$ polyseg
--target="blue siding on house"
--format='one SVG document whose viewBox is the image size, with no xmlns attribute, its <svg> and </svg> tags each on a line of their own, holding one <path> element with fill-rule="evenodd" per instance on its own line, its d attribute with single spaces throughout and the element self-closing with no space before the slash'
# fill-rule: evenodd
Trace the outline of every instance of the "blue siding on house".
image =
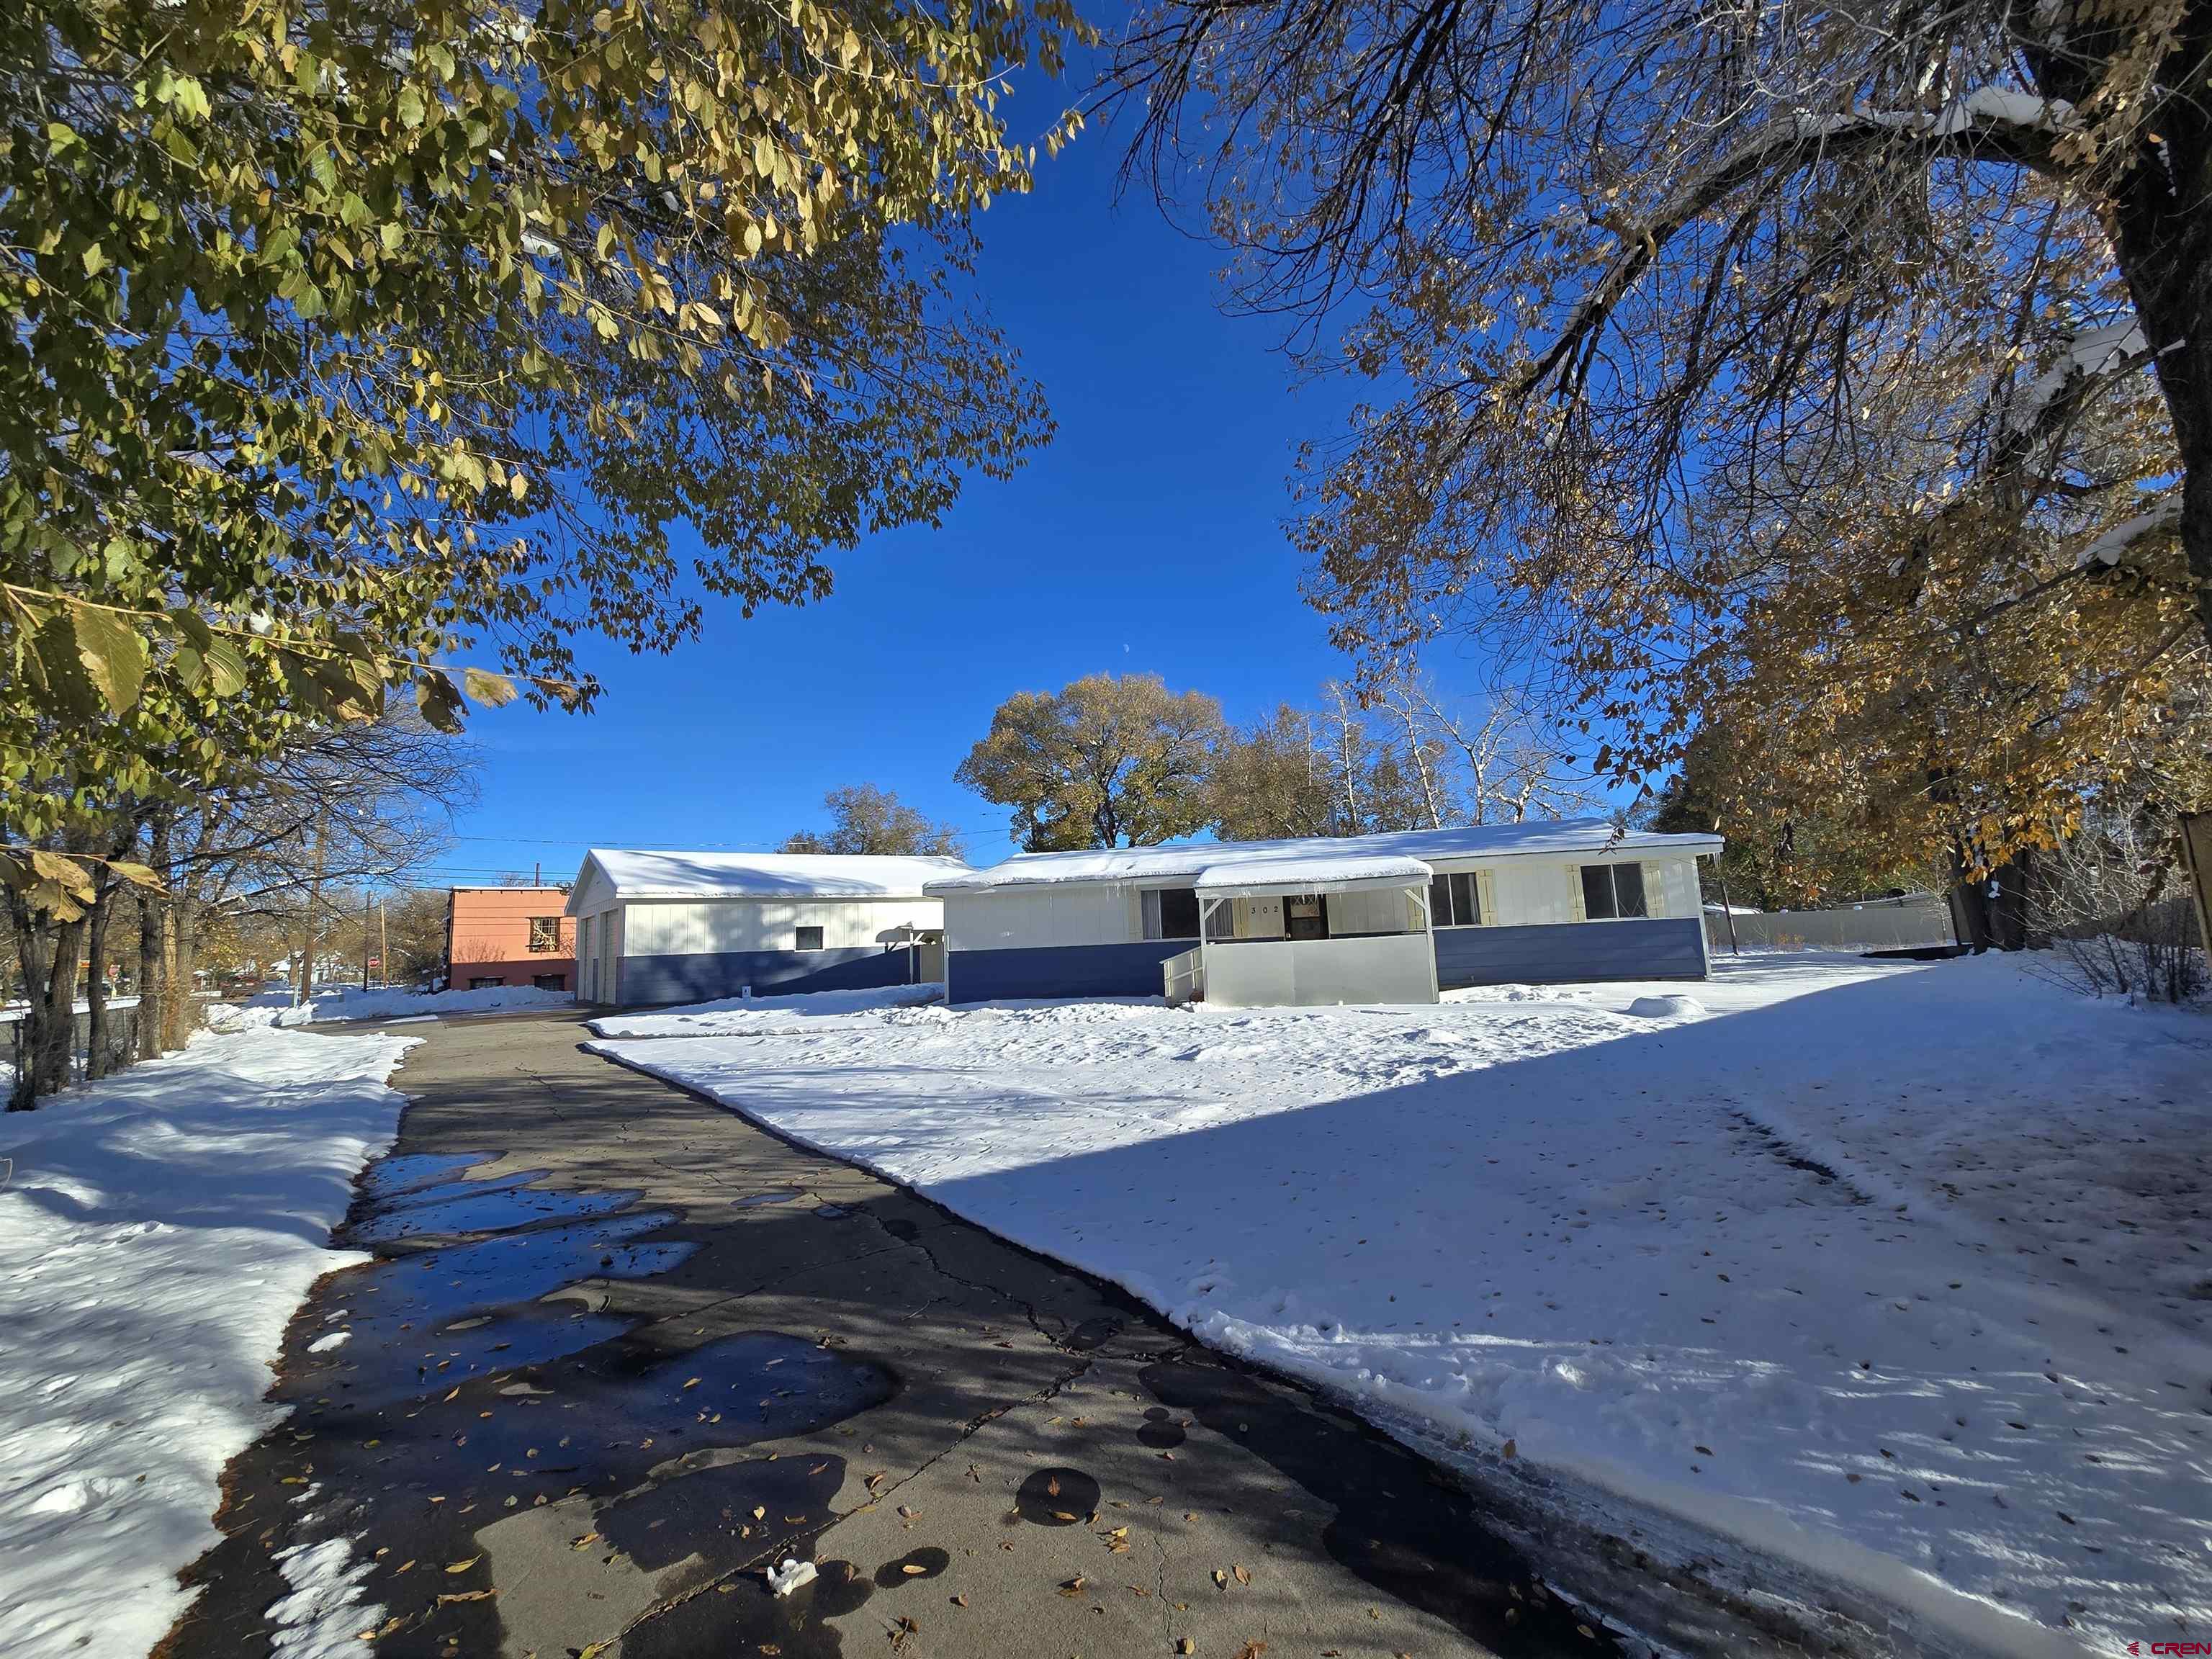
<svg viewBox="0 0 2212 1659">
<path fill-rule="evenodd" d="M 1702 923 L 1695 919 L 1651 919 L 1522 926 L 1444 928 L 1434 933 L 1440 989 L 1493 983 L 1657 978 L 1705 978 Z"/>
<path fill-rule="evenodd" d="M 623 1007 L 734 998 L 749 984 L 757 994 L 786 994 L 839 989 L 875 988 L 912 982 L 915 954 L 907 949 L 860 946 L 818 951 L 772 951 L 623 957 L 620 963 L 619 994 Z"/>
<path fill-rule="evenodd" d="M 1196 940 L 1182 939 L 988 950 L 955 950 L 946 951 L 947 1000 L 962 1003 L 1009 999 L 1162 995 L 1161 962 L 1195 946 Z"/>
</svg>

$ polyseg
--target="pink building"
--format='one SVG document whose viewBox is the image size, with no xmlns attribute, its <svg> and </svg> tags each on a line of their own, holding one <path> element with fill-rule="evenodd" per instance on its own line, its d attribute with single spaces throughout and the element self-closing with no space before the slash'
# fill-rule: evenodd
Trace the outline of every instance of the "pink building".
<svg viewBox="0 0 2212 1659">
<path fill-rule="evenodd" d="M 565 887 L 457 887 L 450 890 L 447 937 L 449 988 L 458 989 L 510 986 L 574 991 L 575 922 L 562 914 L 568 895 Z"/>
</svg>

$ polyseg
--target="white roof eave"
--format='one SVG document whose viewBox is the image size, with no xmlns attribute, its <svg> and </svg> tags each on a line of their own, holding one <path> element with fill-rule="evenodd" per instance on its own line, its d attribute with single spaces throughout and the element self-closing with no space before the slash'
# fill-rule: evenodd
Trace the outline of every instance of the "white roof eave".
<svg viewBox="0 0 2212 1659">
<path fill-rule="evenodd" d="M 1427 863 L 1410 859 L 1313 860 L 1302 866 L 1297 860 L 1212 867 L 1200 872 L 1193 886 L 1200 897 L 1258 894 L 1342 893 L 1406 889 L 1425 885 L 1435 873 Z"/>
</svg>

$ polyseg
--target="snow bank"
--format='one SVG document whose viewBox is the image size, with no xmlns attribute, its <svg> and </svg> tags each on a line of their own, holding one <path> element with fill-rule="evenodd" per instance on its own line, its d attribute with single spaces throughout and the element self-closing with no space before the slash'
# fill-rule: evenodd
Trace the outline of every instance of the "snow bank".
<svg viewBox="0 0 2212 1659">
<path fill-rule="evenodd" d="M 0 1158 L 14 1160 L 0 1199 L 0 1614 L 11 1652 L 46 1659 L 93 1652 L 109 1659 L 146 1653 L 187 1604 L 175 1575 L 219 1538 L 212 1522 L 222 1467 L 281 1415 L 263 1401 L 288 1321 L 317 1276 L 362 1258 L 325 1248 L 362 1164 L 390 1144 L 404 1099 L 382 1083 L 410 1042 L 389 1034 L 340 1037 L 263 1029 L 198 1037 L 184 1051 L 48 1100 L 36 1113 L 0 1120 Z"/>
<path fill-rule="evenodd" d="M 944 985 L 932 982 L 908 986 L 795 994 L 782 997 L 731 998 L 640 1013 L 611 1015 L 588 1022 L 589 1030 L 600 1037 L 659 1037 L 719 1035 L 769 1036 L 787 1030 L 824 1030 L 817 1022 L 840 1019 L 850 1029 L 878 1029 L 866 1016 L 880 1011 L 943 1001 Z"/>
<path fill-rule="evenodd" d="M 720 1097 L 802 1141 L 893 1176 L 1016 1242 L 1103 1275 L 1223 1348 L 1314 1382 L 1395 1428 L 1420 1425 L 1450 1455 L 1514 1454 L 1882 1595 L 1953 1638 L 2010 1653 L 2109 1650 L 2212 1621 L 2204 1495 L 2212 1489 L 2212 1253 L 2202 1197 L 2212 1178 L 2212 1024 L 2198 1015 L 2100 1005 L 2060 993 L 1996 957 L 1918 966 L 1809 953 L 1723 961 L 1692 1000 L 1668 984 L 1492 988 L 1431 1007 L 1231 1011 L 1102 1004 L 891 1010 L 836 1027 L 596 1047 Z"/>
<path fill-rule="evenodd" d="M 572 1007 L 575 1001 L 573 994 L 528 987 L 501 987 L 423 994 L 398 989 L 363 990 L 357 987 L 340 986 L 314 992 L 306 1007 L 293 1006 L 288 992 L 259 993 L 242 1005 L 219 1005 L 208 1010 L 207 1023 L 212 1030 L 234 1031 L 259 1026 L 297 1027 L 313 1024 L 424 1018 L 447 1014 Z"/>
</svg>

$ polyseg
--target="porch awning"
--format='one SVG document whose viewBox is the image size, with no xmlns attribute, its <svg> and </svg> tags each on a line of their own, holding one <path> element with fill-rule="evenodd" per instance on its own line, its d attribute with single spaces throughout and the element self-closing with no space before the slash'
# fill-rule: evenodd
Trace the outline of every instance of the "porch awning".
<svg viewBox="0 0 2212 1659">
<path fill-rule="evenodd" d="M 1431 866 L 1413 857 L 1315 853 L 1265 854 L 1211 866 L 1201 871 L 1193 884 L 1200 897 L 1273 893 L 1325 893 L 1400 889 L 1426 884 L 1434 874 Z"/>
</svg>

